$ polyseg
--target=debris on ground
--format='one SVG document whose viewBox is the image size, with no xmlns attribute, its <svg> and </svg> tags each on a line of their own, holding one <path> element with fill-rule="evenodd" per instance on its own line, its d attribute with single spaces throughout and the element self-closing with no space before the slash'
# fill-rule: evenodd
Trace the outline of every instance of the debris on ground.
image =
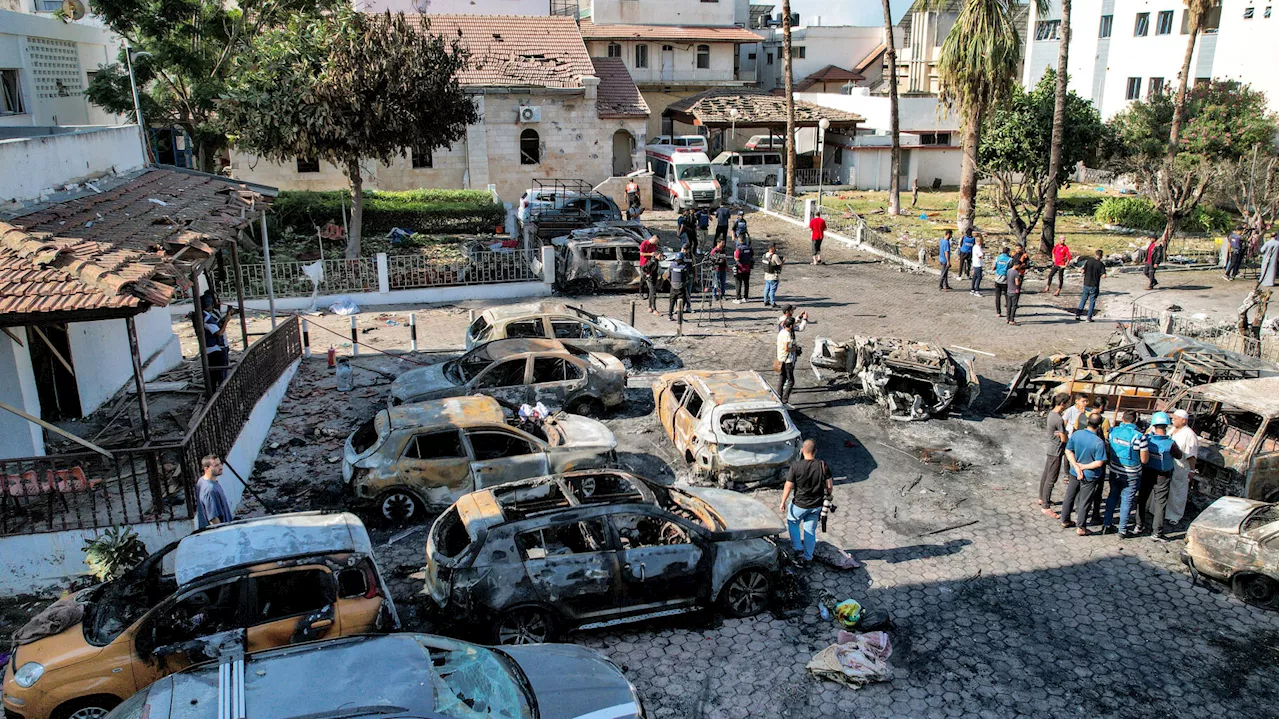
<svg viewBox="0 0 1280 719">
<path fill-rule="evenodd" d="M 813 367 L 835 370 L 838 377 L 861 386 L 861 392 L 886 408 L 891 419 L 906 421 L 922 420 L 946 413 L 957 400 L 964 399 L 969 403 L 978 397 L 979 387 L 973 356 L 951 352 L 935 343 L 855 335 L 850 341 L 838 342 L 822 337 L 816 339 L 811 361 Z"/>
<path fill-rule="evenodd" d="M 843 633 L 841 638 L 849 638 L 845 642 L 832 644 L 815 655 L 807 665 L 806 669 L 817 677 L 841 683 L 856 689 L 873 682 L 885 681 L 890 678 L 891 668 L 887 661 L 892 653 L 891 641 L 887 633 L 879 631 L 850 635 Z"/>
<path fill-rule="evenodd" d="M 862 565 L 846 551 L 826 541 L 818 541 L 815 547 L 814 559 L 836 569 L 845 570 L 860 568 Z"/>
</svg>

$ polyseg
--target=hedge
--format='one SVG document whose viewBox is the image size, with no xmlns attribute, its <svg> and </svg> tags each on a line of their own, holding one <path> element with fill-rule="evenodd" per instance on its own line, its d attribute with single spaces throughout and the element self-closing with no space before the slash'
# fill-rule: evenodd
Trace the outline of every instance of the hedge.
<svg viewBox="0 0 1280 719">
<path fill-rule="evenodd" d="M 1102 201 L 1095 213 L 1095 218 L 1099 223 L 1152 232 L 1160 232 L 1164 229 L 1166 216 L 1146 197 L 1109 197 Z M 1190 216 L 1180 223 L 1180 229 L 1189 232 L 1215 235 L 1227 233 L 1231 228 L 1232 220 L 1230 213 L 1214 206 L 1197 206 Z"/>
<path fill-rule="evenodd" d="M 364 192 L 363 236 L 382 235 L 397 227 L 421 234 L 487 234 L 504 224 L 506 215 L 503 205 L 495 202 L 487 191 L 419 189 L 406 191 L 368 191 Z M 274 201 L 269 216 L 278 230 L 289 227 L 299 234 L 311 234 L 316 226 L 322 227 L 329 221 L 341 225 L 343 204 L 350 213 L 349 197 L 345 191 L 282 191 Z"/>
</svg>

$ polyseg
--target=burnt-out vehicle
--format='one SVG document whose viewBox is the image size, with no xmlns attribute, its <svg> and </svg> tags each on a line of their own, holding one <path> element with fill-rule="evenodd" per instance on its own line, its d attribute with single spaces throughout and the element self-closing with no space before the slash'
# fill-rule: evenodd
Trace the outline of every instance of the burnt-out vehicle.
<svg viewBox="0 0 1280 719">
<path fill-rule="evenodd" d="M 626 369 L 617 358 L 609 354 L 585 351 L 550 339 L 503 339 L 477 346 L 456 359 L 411 370 L 397 377 L 391 384 L 390 401 L 392 406 L 416 402 L 475 394 L 489 395 L 510 406 L 542 403 L 551 408 L 596 416 L 625 402 Z"/>
<path fill-rule="evenodd" d="M 1181 409 L 1190 413 L 1189 425 L 1201 437 L 1196 467 L 1197 481 L 1192 483 L 1192 498 L 1198 506 L 1204 506 L 1220 497 L 1228 495 L 1275 503 L 1279 497 L 1280 451 L 1277 435 L 1277 416 L 1280 412 L 1280 377 L 1263 377 L 1254 379 L 1222 381 L 1184 389 L 1161 403 L 1158 409 L 1169 412 Z"/>
<path fill-rule="evenodd" d="M 426 590 L 441 613 L 444 625 L 469 632 L 484 631 L 500 645 L 544 642 L 567 630 L 595 628 L 680 614 L 714 606 L 733 617 L 751 616 L 766 609 L 778 580 L 781 558 L 773 537 L 783 530 L 782 521 L 760 501 L 724 489 L 663 487 L 621 471 L 585 471 L 509 484 L 464 496 L 432 525 L 427 544 Z"/>
<path fill-rule="evenodd" d="M 467 350 L 489 341 L 514 338 L 553 339 L 580 350 L 610 354 L 621 359 L 645 356 L 653 352 L 653 343 L 642 333 L 620 320 L 592 313 L 578 307 L 559 302 L 544 301 L 491 307 L 480 313 L 468 328 L 465 340 Z"/>
<path fill-rule="evenodd" d="M 696 479 L 712 480 L 723 488 L 745 489 L 782 484 L 788 467 L 799 455 L 800 435 L 785 406 L 760 375 L 753 371 L 682 371 L 662 375 L 653 385 L 656 411 L 665 432 L 691 467 Z"/>
<path fill-rule="evenodd" d="M 122 700 L 161 677 L 230 652 L 256 651 L 306 641 L 397 629 L 401 626 L 392 600 L 375 562 L 370 539 L 361 520 L 349 513 L 322 514 L 313 512 L 277 515 L 218 524 L 196 532 L 160 550 L 117 579 L 81 591 L 50 606 L 15 635 L 15 648 L 4 672 L 3 697 L 5 719 L 98 719 Z"/>
<path fill-rule="evenodd" d="M 948 351 L 936 343 L 866 336 L 854 336 L 851 340 L 839 343 L 821 336 L 816 339 L 811 361 L 813 367 L 833 370 L 886 408 L 890 419 L 905 421 L 923 420 L 945 414 L 962 398 L 968 405 L 977 398 L 979 391 L 979 378 L 974 368 L 972 356 Z"/>
<path fill-rule="evenodd" d="M 343 474 L 355 507 L 375 510 L 385 521 L 420 521 L 429 509 L 442 509 L 469 492 L 511 481 L 571 470 L 611 466 L 616 462 L 616 439 L 610 429 L 593 419 L 560 412 L 542 420 L 525 421 L 513 416 L 510 420 L 496 400 L 485 396 L 470 396 L 405 405 L 382 410 L 349 437 L 344 449 Z"/>
<path fill-rule="evenodd" d="M 1276 502 L 1262 502 L 1235 497 L 1221 497 L 1198 515 L 1188 528 L 1181 558 L 1195 576 L 1203 576 L 1228 584 L 1243 601 L 1260 606 L 1275 608 L 1277 602 L 1280 520 Z"/>
</svg>

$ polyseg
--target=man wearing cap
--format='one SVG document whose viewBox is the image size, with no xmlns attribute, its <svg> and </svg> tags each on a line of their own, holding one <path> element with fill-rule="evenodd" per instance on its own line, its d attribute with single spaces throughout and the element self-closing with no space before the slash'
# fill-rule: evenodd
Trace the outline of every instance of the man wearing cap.
<svg viewBox="0 0 1280 719">
<path fill-rule="evenodd" d="M 1183 409 L 1177 409 L 1172 416 L 1173 431 L 1171 437 L 1182 454 L 1181 458 L 1176 460 L 1170 488 L 1169 502 L 1166 511 L 1166 519 L 1171 523 L 1178 523 L 1184 514 L 1190 482 L 1196 471 L 1196 465 L 1199 448 L 1199 441 L 1196 433 L 1189 425 L 1189 414 Z"/>
<path fill-rule="evenodd" d="M 1141 452 L 1143 467 L 1143 478 L 1139 492 L 1138 507 L 1151 531 L 1153 541 L 1168 541 L 1163 533 L 1163 529 L 1169 498 L 1175 459 L 1183 457 L 1181 451 L 1167 432 L 1171 421 L 1166 412 L 1156 412 L 1152 417 L 1150 428 L 1146 436 L 1148 448 Z"/>
<path fill-rule="evenodd" d="M 1103 519 L 1103 534 L 1109 533 L 1112 529 L 1112 514 L 1119 503 L 1118 533 L 1121 538 L 1129 538 L 1138 532 L 1127 533 L 1129 513 L 1140 488 L 1143 470 L 1142 458 L 1147 452 L 1147 438 L 1136 426 L 1136 413 L 1130 409 L 1120 414 L 1120 424 L 1108 432 L 1108 450 L 1112 488 L 1107 497 Z M 1114 490 L 1117 483 L 1120 487 L 1119 498 Z M 1137 523 L 1141 525 L 1141 511 Z"/>
</svg>

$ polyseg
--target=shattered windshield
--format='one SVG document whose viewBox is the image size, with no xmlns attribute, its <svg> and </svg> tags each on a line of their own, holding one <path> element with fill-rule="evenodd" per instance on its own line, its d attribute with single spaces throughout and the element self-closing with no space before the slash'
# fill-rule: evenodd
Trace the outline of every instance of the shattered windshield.
<svg viewBox="0 0 1280 719">
<path fill-rule="evenodd" d="M 173 557 L 178 542 L 169 545 L 117 579 L 103 584 L 92 593 L 86 605 L 82 626 L 86 641 L 96 646 L 107 646 L 126 629 L 133 625 L 149 610 L 178 589 L 174 576 Z"/>
<path fill-rule="evenodd" d="M 445 377 L 456 384 L 465 384 L 469 382 L 481 372 L 492 364 L 492 359 L 487 344 L 466 353 L 458 359 L 446 363 L 444 369 Z"/>
<path fill-rule="evenodd" d="M 512 660 L 497 651 L 474 645 L 457 642 L 440 637 L 420 635 L 416 638 L 429 657 L 432 671 L 428 679 L 434 694 L 435 713 L 458 719 L 530 719 L 534 716 L 531 693 L 522 672 Z"/>
<path fill-rule="evenodd" d="M 710 164 L 692 165 L 678 166 L 678 179 L 686 181 L 693 180 L 708 180 L 712 179 L 712 170 Z"/>
</svg>

